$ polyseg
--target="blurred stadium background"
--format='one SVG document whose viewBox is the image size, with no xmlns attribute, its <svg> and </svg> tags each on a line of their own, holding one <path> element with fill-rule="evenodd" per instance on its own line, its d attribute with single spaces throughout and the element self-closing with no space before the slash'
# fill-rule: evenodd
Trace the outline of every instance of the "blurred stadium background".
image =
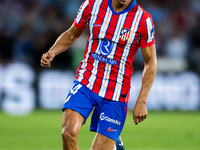
<svg viewBox="0 0 200 150">
<path fill-rule="evenodd" d="M 6 149 L 6 144 L 9 148 L 12 139 L 20 138 L 20 132 L 25 144 L 21 147 L 17 144 L 14 149 L 31 149 L 31 144 L 26 144 L 25 133 L 22 134 L 23 126 L 17 122 L 23 123 L 24 121 L 36 126 L 38 125 L 46 127 L 45 123 L 54 122 L 55 126 L 51 125 L 44 134 L 55 128 L 55 135 L 60 131 L 60 120 L 61 112 L 57 110 L 62 108 L 66 96 L 71 86 L 75 76 L 75 72 L 83 55 L 87 37 L 87 30 L 69 50 L 55 58 L 51 69 L 45 69 L 40 67 L 40 59 L 43 53 L 49 49 L 60 34 L 70 27 L 83 0 L 0 0 L 0 123 L 0 150 Z M 158 61 L 158 72 L 154 84 L 150 93 L 147 106 L 151 113 L 163 121 L 163 125 L 167 125 L 165 118 L 172 122 L 177 128 L 167 130 L 166 134 L 168 138 L 164 138 L 162 142 L 158 135 L 154 134 L 159 142 L 157 146 L 153 146 L 148 149 L 148 145 L 141 147 L 147 150 L 152 150 L 157 149 L 161 150 L 170 149 L 176 150 L 183 149 L 200 149 L 200 145 L 197 140 L 197 137 L 200 141 L 200 130 L 198 126 L 200 122 L 200 28 L 200 0 L 169 0 L 165 1 L 155 0 L 136 0 L 146 11 L 150 12 L 154 21 L 156 33 L 156 41 Z M 129 109 L 132 110 L 140 89 L 142 69 L 144 64 L 140 50 L 139 50 L 135 58 L 133 65 L 135 69 L 132 78 L 132 86 L 129 105 Z M 128 124 L 128 129 L 124 131 L 124 143 L 128 146 L 128 150 L 135 146 L 140 150 L 145 132 L 136 145 L 131 146 L 132 142 L 130 139 L 137 139 L 134 134 L 128 135 L 131 131 Z M 169 135 L 172 131 L 176 132 L 180 129 L 181 133 L 186 133 L 186 142 L 182 141 L 182 148 L 178 137 L 179 141 L 179 147 L 170 147 L 171 139 L 175 135 Z M 145 131 L 153 134 L 151 129 L 148 125 L 153 126 L 153 121 L 148 121 L 141 127 L 137 127 L 139 131 Z M 61 149 L 60 139 L 48 139 L 47 146 L 53 140 L 58 142 L 60 147 L 56 148 L 57 145 L 42 148 L 44 149 Z M 191 122 L 188 127 L 188 132 L 181 132 L 187 129 L 182 126 L 186 122 Z M 159 126 L 155 126 L 155 130 L 161 128 L 165 131 L 165 127 L 159 124 Z M 188 146 L 184 146 L 193 138 L 193 141 Z M 177 116 L 174 120 L 170 120 L 170 116 Z M 14 124 L 18 125 L 16 129 L 12 128 Z M 36 128 L 34 130 L 36 139 L 37 139 Z M 41 149 L 34 147 L 32 144 L 32 149 Z M 176 121 L 177 117 L 183 120 Z M 44 130 L 39 127 L 39 132 Z M 53 120 L 59 117 L 57 122 Z M 27 132 L 32 131 L 30 127 Z M 158 145 L 167 145 L 162 147 Z M 53 119 L 49 119 L 53 115 Z M 46 117 L 49 118 L 45 122 Z M 156 118 L 153 119 L 157 123 Z M 45 118 L 38 118 L 42 116 Z"/>
</svg>

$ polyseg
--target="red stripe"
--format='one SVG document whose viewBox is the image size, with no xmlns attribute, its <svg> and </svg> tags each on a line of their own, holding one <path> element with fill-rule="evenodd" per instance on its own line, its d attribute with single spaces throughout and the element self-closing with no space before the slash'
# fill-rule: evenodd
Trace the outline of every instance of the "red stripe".
<svg viewBox="0 0 200 150">
<path fill-rule="evenodd" d="M 124 25 L 124 28 L 129 29 L 130 29 L 134 18 L 131 16 L 133 15 L 130 11 L 127 16 L 126 21 Z M 116 55 L 114 59 L 119 60 L 120 57 L 121 59 L 124 49 L 124 47 L 122 45 L 118 44 L 118 50 L 116 51 L 119 51 L 115 53 L 119 55 Z M 125 84 L 122 85 L 122 91 L 123 89 L 123 88 L 127 88 L 127 85 Z M 121 98 L 120 101 L 125 101 L 125 99 L 123 98 Z M 116 70 L 116 73 L 118 73 L 118 70 Z M 125 68 L 126 70 L 126 65 Z M 117 81 L 117 78 L 116 79 Z"/>
<path fill-rule="evenodd" d="M 101 83 L 102 82 L 97 80 L 102 79 L 103 75 L 102 72 L 104 72 L 105 63 L 99 61 L 98 70 L 96 77 L 97 81 L 96 80 L 93 86 L 93 89 L 92 90 L 96 93 L 98 93 L 100 89 Z M 96 25 L 102 25 L 104 16 L 105 16 L 106 12 L 105 5 L 107 6 L 107 1 L 103 1 L 100 7 L 99 12 L 97 15 L 98 16 L 95 22 Z M 101 26 L 94 26 L 93 31 L 93 39 L 99 39 L 98 38 L 98 37 L 100 30 Z M 98 45 L 98 41 L 96 40 L 94 40 L 93 42 L 92 49 L 93 54 L 96 50 Z M 93 71 L 92 70 L 94 61 L 92 62 L 91 63 L 91 67 L 89 71 Z M 93 60 L 94 60 L 91 56 L 90 54 L 90 58 Z M 88 80 L 90 77 L 89 75 Z M 90 73 L 91 76 L 91 72 Z"/>
<path fill-rule="evenodd" d="M 105 38 L 111 40 L 113 36 L 112 32 L 113 33 L 114 33 L 117 23 L 116 23 L 119 17 L 120 16 L 112 14 L 112 17 L 109 24 Z"/>
<path fill-rule="evenodd" d="M 130 47 L 129 55 L 128 55 L 126 64 L 125 71 L 126 77 L 124 77 L 123 84 L 124 85 L 128 85 L 129 89 L 130 87 L 130 81 L 133 70 L 132 63 L 134 59 L 134 57 L 139 47 L 139 45 L 135 45 L 135 44 Z M 126 94 L 125 93 L 127 94 L 128 91 L 126 90 L 128 90 L 126 86 L 125 88 L 123 85 L 122 90 L 122 94 Z M 136 28 L 136 24 L 139 18 L 139 16 L 138 14 L 136 21 L 134 25 L 134 26 L 133 30 L 134 29 Z M 137 38 L 135 38 L 133 43 L 136 42 Z M 139 12 L 140 13 L 142 10 Z"/>
<path fill-rule="evenodd" d="M 107 7 L 107 1 L 103 0 L 102 4 L 101 4 L 97 19 L 96 18 L 95 24 L 98 25 L 102 25 L 103 21 L 103 19 L 106 13 L 106 9 L 104 8 L 106 4 Z M 98 37 L 101 26 L 94 26 L 93 31 L 93 39 L 98 39 Z M 95 33 L 94 31 L 95 29 Z"/>
</svg>

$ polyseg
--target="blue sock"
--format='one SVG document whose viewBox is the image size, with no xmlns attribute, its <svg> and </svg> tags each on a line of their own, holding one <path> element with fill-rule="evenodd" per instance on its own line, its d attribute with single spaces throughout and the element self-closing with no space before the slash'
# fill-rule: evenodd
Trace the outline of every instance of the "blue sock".
<svg viewBox="0 0 200 150">
<path fill-rule="evenodd" d="M 116 142 L 116 146 L 117 150 L 125 150 L 123 143 L 120 136 L 119 136 Z"/>
</svg>

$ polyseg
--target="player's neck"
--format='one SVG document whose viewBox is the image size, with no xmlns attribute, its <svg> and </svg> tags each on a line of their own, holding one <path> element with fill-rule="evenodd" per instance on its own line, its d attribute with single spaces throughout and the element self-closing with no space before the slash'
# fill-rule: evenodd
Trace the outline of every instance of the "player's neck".
<svg viewBox="0 0 200 150">
<path fill-rule="evenodd" d="M 128 7 L 130 6 L 133 1 L 134 0 L 111 0 L 111 4 L 115 12 L 117 12 L 117 13 L 122 11 Z"/>
</svg>

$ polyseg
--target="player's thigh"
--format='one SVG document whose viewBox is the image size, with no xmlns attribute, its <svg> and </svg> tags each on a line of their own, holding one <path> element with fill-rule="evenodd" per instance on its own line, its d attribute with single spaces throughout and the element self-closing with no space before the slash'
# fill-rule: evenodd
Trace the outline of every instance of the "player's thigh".
<svg viewBox="0 0 200 150">
<path fill-rule="evenodd" d="M 84 117 L 85 121 L 86 121 L 89 115 L 93 109 L 94 107 L 94 103 L 95 102 L 91 101 L 92 97 L 90 93 L 91 93 L 91 90 L 86 87 L 77 81 L 75 81 L 74 84 L 71 89 L 66 99 L 66 101 L 63 107 L 63 112 L 66 109 L 70 109 L 75 111 Z"/>
<path fill-rule="evenodd" d="M 84 123 L 85 119 L 82 115 L 75 111 L 70 109 L 66 109 L 63 111 L 62 120 L 62 132 L 63 134 L 66 133 L 70 134 L 74 136 L 78 136 L 79 133 L 82 125 Z"/>
<path fill-rule="evenodd" d="M 98 133 L 116 141 L 120 134 L 123 128 L 126 117 L 126 108 L 127 106 L 125 102 L 118 102 L 102 99 L 97 102 L 99 103 L 95 105 L 95 108 L 91 119 L 91 123 L 90 130 Z"/>
<path fill-rule="evenodd" d="M 114 150 L 116 149 L 115 142 L 114 140 L 107 137 L 99 133 L 96 133 L 96 135 L 93 141 L 92 145 L 91 150 Z"/>
</svg>

